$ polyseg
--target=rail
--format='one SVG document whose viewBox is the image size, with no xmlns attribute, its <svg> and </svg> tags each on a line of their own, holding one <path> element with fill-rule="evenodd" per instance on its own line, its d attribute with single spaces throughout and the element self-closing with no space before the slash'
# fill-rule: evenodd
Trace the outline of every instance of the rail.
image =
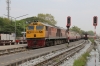
<svg viewBox="0 0 100 66">
<path fill-rule="evenodd" d="M 67 58 L 72 56 L 86 45 L 83 45 L 83 43 L 81 44 L 76 46 L 64 51 L 60 53 L 55 56 L 48 59 L 46 59 L 46 60 L 34 65 L 35 66 L 41 66 L 39 65 L 44 66 L 49 66 L 47 65 L 55 66 L 59 66 L 62 62 L 63 64 L 63 61 L 67 60 Z"/>
<path fill-rule="evenodd" d="M 6 66 L 17 66 L 25 62 L 41 57 L 41 56 L 44 56 L 44 55 L 50 54 L 50 53 L 55 53 L 57 51 L 63 50 L 66 49 L 66 48 L 63 48 L 55 51 L 49 52 L 35 57 L 32 57 L 32 56 L 31 57 L 27 57 L 21 60 L 19 60 L 15 62 L 6 65 Z M 77 49 L 76 46 L 74 47 L 67 48 L 67 52 L 70 51 L 71 49 L 75 49 L 75 48 Z M 42 62 L 37 64 L 40 64 L 43 63 L 44 64 L 45 61 Z M 64 53 L 61 53 L 61 54 L 64 54 Z M 80 46 L 79 44 L 78 46 Z M 79 51 L 78 49 L 77 51 Z M 59 55 L 61 55 L 59 54 Z M 84 43 L 84 42 L 83 42 Z M 81 44 L 82 45 L 82 44 Z M 84 44 L 83 44 L 84 45 Z M 65 52 L 66 53 L 66 52 Z M 46 60 L 47 61 L 47 60 Z"/>
</svg>

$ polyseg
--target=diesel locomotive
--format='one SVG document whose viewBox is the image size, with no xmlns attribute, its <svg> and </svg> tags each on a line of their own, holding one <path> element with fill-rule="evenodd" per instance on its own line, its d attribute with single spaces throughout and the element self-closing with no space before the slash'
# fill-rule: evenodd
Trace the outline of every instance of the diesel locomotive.
<svg viewBox="0 0 100 66">
<path fill-rule="evenodd" d="M 50 24 L 44 24 L 46 23 L 35 21 L 37 22 L 33 22 L 29 24 L 26 28 L 26 37 L 28 45 L 28 48 L 36 48 L 48 46 L 53 46 L 58 44 L 67 43 L 68 39 L 68 35 L 71 37 L 69 38 L 71 42 L 72 41 L 73 41 L 81 39 L 81 35 L 80 34 L 73 31 L 69 31 L 69 35 L 67 32 L 67 30 L 61 27 L 49 25 Z"/>
</svg>

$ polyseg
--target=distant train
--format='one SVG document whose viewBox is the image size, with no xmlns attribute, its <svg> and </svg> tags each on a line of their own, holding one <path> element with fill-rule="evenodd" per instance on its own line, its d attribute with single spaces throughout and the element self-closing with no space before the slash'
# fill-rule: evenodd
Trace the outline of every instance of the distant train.
<svg viewBox="0 0 100 66">
<path fill-rule="evenodd" d="M 26 37 L 28 45 L 28 48 L 36 48 L 48 46 L 53 46 L 58 44 L 67 43 L 68 41 L 68 33 L 66 29 L 56 26 L 52 26 L 41 22 L 33 22 L 27 26 L 26 31 Z M 82 37 L 80 34 L 73 31 L 69 31 L 69 36 L 70 36 L 69 40 L 70 38 L 70 42 L 73 41 L 81 39 Z"/>
</svg>

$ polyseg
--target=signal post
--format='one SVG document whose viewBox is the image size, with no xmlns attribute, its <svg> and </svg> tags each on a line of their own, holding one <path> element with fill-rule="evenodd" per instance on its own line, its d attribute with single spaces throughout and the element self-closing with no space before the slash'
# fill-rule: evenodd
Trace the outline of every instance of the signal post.
<svg viewBox="0 0 100 66">
<path fill-rule="evenodd" d="M 96 29 L 98 18 L 99 17 L 95 16 L 94 15 L 93 20 L 94 32 L 94 41 L 96 37 Z"/>
<path fill-rule="evenodd" d="M 67 23 L 66 28 L 67 26 L 67 30 L 66 33 L 68 30 L 68 43 L 69 45 L 69 40 L 70 38 L 69 33 L 69 29 L 71 25 L 71 17 L 69 15 L 67 18 Z"/>
<path fill-rule="evenodd" d="M 96 38 L 96 28 L 98 20 L 98 17 L 96 16 L 93 17 L 93 21 L 94 31 L 94 41 Z M 95 55 L 95 66 L 96 66 L 96 53 Z"/>
</svg>

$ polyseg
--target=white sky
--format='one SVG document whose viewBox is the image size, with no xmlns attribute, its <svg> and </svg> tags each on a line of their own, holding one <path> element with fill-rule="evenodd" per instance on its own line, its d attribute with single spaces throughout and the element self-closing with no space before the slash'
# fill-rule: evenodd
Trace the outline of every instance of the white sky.
<svg viewBox="0 0 100 66">
<path fill-rule="evenodd" d="M 71 27 L 75 25 L 76 26 L 77 26 L 83 30 L 87 31 L 89 30 L 93 30 L 94 32 L 93 21 L 93 16 L 98 16 L 98 22 L 99 22 L 100 12 L 100 0 L 9 0 L 11 1 L 10 8 L 10 16 L 15 17 L 21 16 L 26 14 L 30 14 L 28 15 L 20 18 L 20 19 L 33 16 L 37 16 L 38 13 L 42 13 L 44 14 L 48 13 L 54 16 L 56 21 L 57 21 L 57 26 L 63 27 L 66 28 L 66 23 L 67 19 L 66 21 L 67 16 L 71 16 L 72 20 L 71 20 L 72 22 Z M 3 17 L 7 17 L 5 16 L 3 15 L 8 13 L 7 12 L 6 8 L 7 8 L 6 0 L 0 0 L 0 16 Z M 96 31 L 99 35 L 100 33 L 99 27 L 100 29 L 99 23 L 98 25 L 96 29 Z"/>
</svg>

